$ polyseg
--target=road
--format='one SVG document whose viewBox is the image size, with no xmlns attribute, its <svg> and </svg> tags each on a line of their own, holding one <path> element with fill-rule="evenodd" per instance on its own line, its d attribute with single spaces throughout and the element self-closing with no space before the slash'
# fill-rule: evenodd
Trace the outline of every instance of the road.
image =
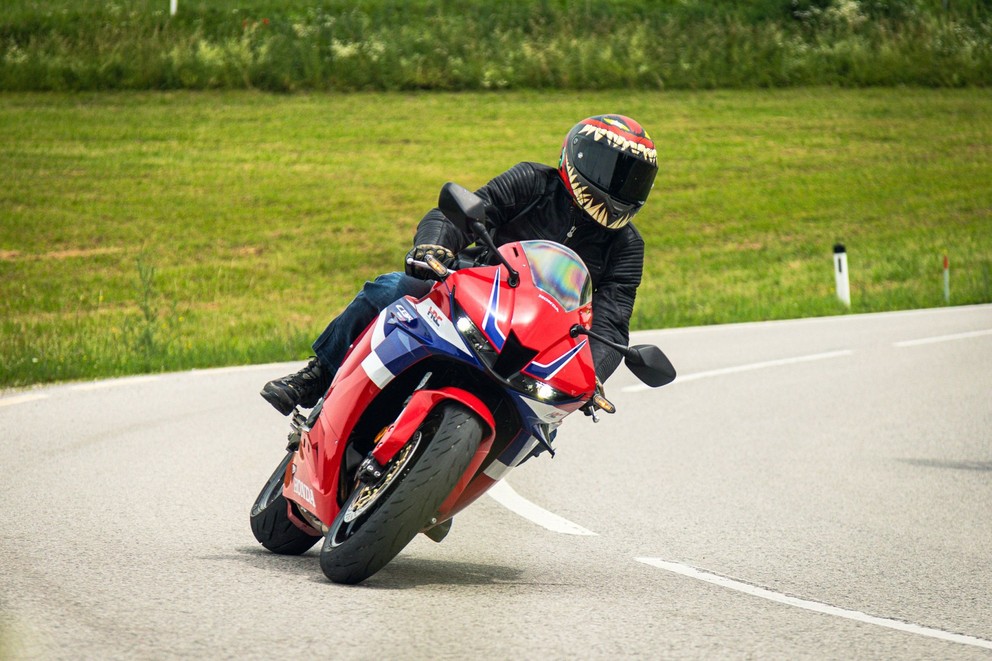
<svg viewBox="0 0 992 661">
<path fill-rule="evenodd" d="M 439 545 L 420 535 L 395 561 L 360 587 L 335 586 L 322 578 L 315 550 L 299 558 L 277 557 L 258 547 L 248 527 L 248 509 L 281 454 L 288 425 L 256 393 L 262 384 L 299 364 L 198 371 L 52 387 L 0 394 L 0 516 L 0 657 L 56 659 L 280 658 L 389 659 L 705 658 L 992 659 L 992 305 L 635 333 L 635 341 L 659 343 L 681 372 L 678 382 L 658 390 L 644 390 L 622 366 L 606 387 L 619 412 L 596 423 L 574 415 L 559 433 L 557 458 L 533 460 L 507 477 L 509 487 L 457 516 L 450 536 Z"/>
</svg>

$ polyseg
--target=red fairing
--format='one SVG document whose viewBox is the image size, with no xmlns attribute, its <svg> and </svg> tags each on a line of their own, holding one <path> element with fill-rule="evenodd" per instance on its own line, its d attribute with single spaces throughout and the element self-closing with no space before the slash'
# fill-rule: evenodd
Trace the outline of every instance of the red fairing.
<svg viewBox="0 0 992 661">
<path fill-rule="evenodd" d="M 352 347 L 335 377 L 332 387 L 334 395 L 334 415 L 320 415 L 311 431 L 302 433 L 300 447 L 291 467 L 295 472 L 286 481 L 284 492 L 285 498 L 296 502 L 326 523 L 333 520 L 339 510 L 337 495 L 339 486 L 341 458 L 345 449 L 345 443 L 366 406 L 381 391 L 361 367 L 362 360 L 371 350 L 371 333 L 366 332 Z"/>
</svg>

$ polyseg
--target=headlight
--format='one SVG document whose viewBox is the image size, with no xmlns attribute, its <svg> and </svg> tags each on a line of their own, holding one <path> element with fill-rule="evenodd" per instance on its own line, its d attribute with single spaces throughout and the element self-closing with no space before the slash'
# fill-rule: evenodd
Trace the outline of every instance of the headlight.
<svg viewBox="0 0 992 661">
<path fill-rule="evenodd" d="M 491 368 L 495 361 L 498 355 L 489 341 L 468 316 L 464 315 L 458 315 L 455 323 L 456 327 L 461 334 L 468 342 L 469 346 L 486 365 Z"/>
<path fill-rule="evenodd" d="M 523 374 L 519 373 L 512 376 L 507 382 L 512 387 L 516 390 L 532 398 L 545 402 L 554 404 L 575 401 L 576 398 L 556 389 L 548 384 L 544 382 Z"/>
<path fill-rule="evenodd" d="M 501 378 L 493 369 L 499 355 L 486 337 L 470 318 L 463 314 L 457 314 L 455 323 L 456 327 L 482 362 L 489 368 L 490 374 L 520 393 L 537 400 L 548 403 L 574 402 L 576 398 L 556 389 L 548 384 L 542 381 L 518 372 L 505 379 Z"/>
</svg>

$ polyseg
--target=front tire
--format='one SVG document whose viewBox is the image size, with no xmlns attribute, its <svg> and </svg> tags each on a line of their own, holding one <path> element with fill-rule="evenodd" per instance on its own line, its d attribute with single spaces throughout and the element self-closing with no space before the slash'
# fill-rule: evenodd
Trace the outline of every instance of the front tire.
<svg viewBox="0 0 992 661">
<path fill-rule="evenodd" d="M 386 469 L 381 482 L 374 486 L 383 491 L 370 499 L 365 485 L 360 485 L 347 501 L 325 537 L 320 559 L 321 569 L 332 582 L 354 585 L 373 575 L 395 557 L 430 521 L 469 466 L 482 440 L 485 425 L 475 414 L 461 404 L 449 401 L 441 404 L 428 415 L 420 429 Z M 408 447 L 413 456 L 407 457 L 403 453 Z"/>
<path fill-rule="evenodd" d="M 285 555 L 300 555 L 310 549 L 321 537 L 308 534 L 293 523 L 288 514 L 289 503 L 282 494 L 283 483 L 287 467 L 292 460 L 294 452 L 290 451 L 275 470 L 259 494 L 251 510 L 250 521 L 252 531 L 256 539 L 265 548 L 275 553 Z"/>
</svg>

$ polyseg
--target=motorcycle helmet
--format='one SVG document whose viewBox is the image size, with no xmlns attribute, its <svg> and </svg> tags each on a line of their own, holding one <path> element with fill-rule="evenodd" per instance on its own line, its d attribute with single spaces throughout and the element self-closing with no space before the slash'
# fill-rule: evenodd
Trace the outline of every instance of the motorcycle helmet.
<svg viewBox="0 0 992 661">
<path fill-rule="evenodd" d="M 654 142 L 637 122 L 625 116 L 612 114 L 590 117 L 576 124 L 566 136 L 559 164 L 559 173 L 576 205 L 585 211 L 588 216 L 609 229 L 620 229 L 631 220 L 647 199 L 657 172 L 657 155 Z"/>
</svg>

